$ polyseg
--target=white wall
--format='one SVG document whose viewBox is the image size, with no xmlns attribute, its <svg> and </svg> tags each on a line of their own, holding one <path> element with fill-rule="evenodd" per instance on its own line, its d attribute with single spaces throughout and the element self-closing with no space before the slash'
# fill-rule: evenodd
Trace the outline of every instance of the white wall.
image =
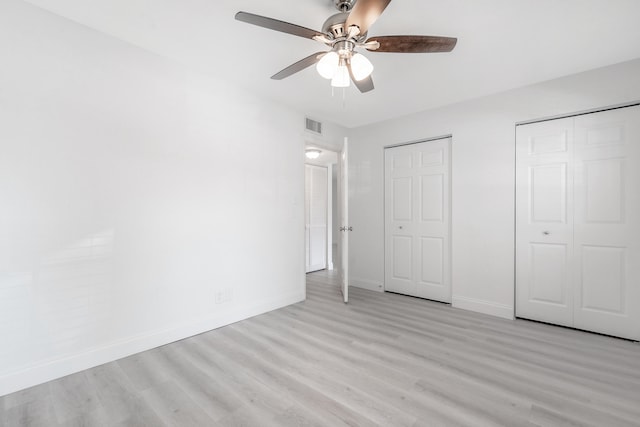
<svg viewBox="0 0 640 427">
<path fill-rule="evenodd" d="M 322 136 L 309 131 L 304 131 L 304 137 L 308 147 L 319 148 L 336 152 L 341 152 L 344 142 L 344 138 L 347 133 L 347 129 L 340 125 L 330 122 L 318 120 L 322 122 Z M 323 165 L 328 163 L 323 161 Z M 310 116 L 313 120 L 317 120 Z M 335 158 L 337 159 L 337 154 Z"/>
<path fill-rule="evenodd" d="M 16 0 L 0 1 L 0 235 L 0 395 L 293 303 L 305 298 L 303 214 L 304 186 L 304 116 L 255 97 L 223 81 L 189 72 L 169 61 Z"/>
<path fill-rule="evenodd" d="M 510 318 L 514 310 L 514 164 L 515 123 L 529 120 L 640 100 L 640 59 L 630 62 L 579 74 L 467 102 L 355 129 L 350 132 L 350 223 L 355 229 L 350 235 L 350 272 L 353 285 L 378 290 L 382 289 L 384 277 L 383 218 L 383 146 L 452 134 L 452 266 L 453 306 Z"/>
</svg>

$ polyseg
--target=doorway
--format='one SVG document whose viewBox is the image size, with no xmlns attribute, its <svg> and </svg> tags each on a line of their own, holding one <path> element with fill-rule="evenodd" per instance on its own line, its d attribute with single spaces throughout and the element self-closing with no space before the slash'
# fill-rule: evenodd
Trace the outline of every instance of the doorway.
<svg viewBox="0 0 640 427">
<path fill-rule="evenodd" d="M 311 159 L 307 157 L 305 161 L 305 251 L 306 269 L 307 273 L 326 269 L 333 270 L 335 265 L 338 247 L 337 230 L 339 221 L 336 217 L 338 205 L 337 194 L 337 170 L 338 154 L 330 150 L 314 147 L 306 149 L 318 150 L 317 157 Z"/>
</svg>

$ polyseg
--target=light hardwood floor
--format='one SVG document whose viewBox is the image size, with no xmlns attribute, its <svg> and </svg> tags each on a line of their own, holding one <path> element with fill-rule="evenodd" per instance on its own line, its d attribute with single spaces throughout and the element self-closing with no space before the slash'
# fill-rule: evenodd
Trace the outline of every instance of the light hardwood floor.
<svg viewBox="0 0 640 427">
<path fill-rule="evenodd" d="M 640 344 L 521 320 L 509 321 L 459 310 L 440 304 L 398 295 L 351 289 L 351 303 L 343 305 L 334 277 L 325 271 L 308 275 L 308 300 L 301 303 L 0 398 L 0 418 L 3 426 L 165 426 L 498 426 L 640 426 Z"/>
</svg>

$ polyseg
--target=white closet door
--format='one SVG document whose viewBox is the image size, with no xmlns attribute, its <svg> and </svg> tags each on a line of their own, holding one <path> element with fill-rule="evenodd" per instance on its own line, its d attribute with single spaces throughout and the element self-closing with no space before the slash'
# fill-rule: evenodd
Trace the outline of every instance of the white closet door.
<svg viewBox="0 0 640 427">
<path fill-rule="evenodd" d="M 517 127 L 516 133 L 516 282 L 516 315 L 521 317 L 568 326 L 573 324 L 572 266 L 573 258 L 573 225 L 572 164 L 573 118 L 567 118 Z"/>
<path fill-rule="evenodd" d="M 306 165 L 305 176 L 306 182 L 305 201 L 307 224 L 306 222 L 307 250 L 307 260 L 306 271 L 309 272 L 325 269 L 327 265 L 327 240 L 328 190 L 328 171 L 326 167 L 310 165 Z"/>
<path fill-rule="evenodd" d="M 451 302 L 450 267 L 450 219 L 449 168 L 450 138 L 385 149 L 385 290 L 445 302 Z"/>
<path fill-rule="evenodd" d="M 640 106 L 607 111 L 517 127 L 516 151 L 516 316 L 523 317 L 636 340 L 640 340 Z"/>
<path fill-rule="evenodd" d="M 574 327 L 632 339 L 640 341 L 640 107 L 632 107 L 576 117 L 575 122 L 575 251 L 574 277 L 576 282 L 574 300 L 575 308 Z"/>
</svg>

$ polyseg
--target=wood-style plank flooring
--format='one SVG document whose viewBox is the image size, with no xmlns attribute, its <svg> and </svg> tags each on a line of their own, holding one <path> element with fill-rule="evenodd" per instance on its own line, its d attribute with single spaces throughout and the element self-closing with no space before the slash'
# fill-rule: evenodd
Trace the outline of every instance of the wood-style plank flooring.
<svg viewBox="0 0 640 427">
<path fill-rule="evenodd" d="M 351 289 L 351 303 L 344 305 L 333 276 L 326 271 L 308 275 L 307 301 L 0 398 L 0 421 L 3 426 L 407 426 L 640 426 L 640 345 L 622 340 L 520 320 L 509 321 L 455 309 L 445 305 L 398 295 Z"/>
</svg>

